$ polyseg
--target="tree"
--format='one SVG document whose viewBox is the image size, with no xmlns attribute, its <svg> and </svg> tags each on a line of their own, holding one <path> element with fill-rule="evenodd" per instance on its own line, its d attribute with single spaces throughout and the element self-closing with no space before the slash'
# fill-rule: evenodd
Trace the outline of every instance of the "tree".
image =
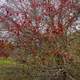
<svg viewBox="0 0 80 80">
<path fill-rule="evenodd" d="M 77 19 L 78 15 L 80 11 L 80 7 L 78 3 L 74 2 L 74 0 L 59 0 L 55 1 L 51 0 L 7 0 L 7 3 L 1 6 L 0 9 L 1 9 L 0 13 L 0 19 L 1 21 L 5 21 L 9 26 L 9 31 L 15 35 L 16 36 L 16 40 L 15 49 L 19 48 L 20 50 L 22 49 L 24 53 L 24 55 L 28 55 L 28 52 L 30 56 L 30 54 L 37 55 L 35 54 L 44 55 L 56 55 L 57 57 L 61 56 L 60 57 L 67 59 L 65 58 L 70 58 L 71 60 L 70 54 L 68 52 L 68 43 L 69 45 L 68 34 L 69 28 L 71 28 L 74 21 L 75 22 Z M 23 54 L 21 53 L 18 55 L 20 56 Z M 20 58 L 21 60 L 21 57 Z M 23 58 L 24 60 L 24 57 Z"/>
</svg>

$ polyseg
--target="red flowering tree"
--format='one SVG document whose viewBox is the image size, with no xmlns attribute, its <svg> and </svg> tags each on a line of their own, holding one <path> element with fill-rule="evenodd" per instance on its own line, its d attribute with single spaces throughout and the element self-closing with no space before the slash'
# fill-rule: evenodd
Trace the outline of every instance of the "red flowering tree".
<svg viewBox="0 0 80 80">
<path fill-rule="evenodd" d="M 70 58 L 71 60 L 71 57 L 66 57 L 70 55 L 68 53 L 68 49 L 67 47 L 69 42 L 68 37 L 68 31 L 72 26 L 73 22 L 75 22 L 77 18 L 80 11 L 80 6 L 73 0 L 55 0 L 57 1 L 51 0 L 7 0 L 7 2 L 1 6 L 0 7 L 0 21 L 5 21 L 9 26 L 9 32 L 13 33 L 16 37 L 16 41 L 15 46 L 16 50 L 18 48 L 21 50 L 22 49 L 24 53 L 24 55 L 24 56 L 29 54 L 30 56 L 30 53 L 36 56 L 36 54 L 42 55 L 46 54 L 47 55 L 56 55 L 61 57 Z M 18 56 L 23 55 L 23 54 L 20 50 L 20 52 L 22 53 Z M 26 60 L 26 57 L 25 58 Z"/>
</svg>

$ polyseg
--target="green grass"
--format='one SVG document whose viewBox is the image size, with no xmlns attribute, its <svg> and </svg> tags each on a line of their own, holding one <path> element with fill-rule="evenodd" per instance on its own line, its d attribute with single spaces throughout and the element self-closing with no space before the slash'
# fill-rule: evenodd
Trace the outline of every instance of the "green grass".
<svg viewBox="0 0 80 80">
<path fill-rule="evenodd" d="M 27 70 L 27 66 L 25 66 L 22 64 L 18 64 L 17 62 L 10 58 L 6 59 L 4 58 L 0 58 L 0 80 L 27 80 L 26 76 Z M 25 71 L 25 72 L 24 73 L 24 71 Z"/>
<path fill-rule="evenodd" d="M 0 64 L 15 64 L 16 62 L 14 60 L 10 59 L 0 58 Z"/>
<path fill-rule="evenodd" d="M 59 71 L 58 70 L 57 68 L 59 68 L 54 64 L 48 66 L 47 64 L 46 66 L 44 65 L 45 66 L 34 64 L 27 64 L 29 63 L 24 64 L 17 62 L 10 58 L 6 59 L 4 58 L 0 58 L 0 80 L 50 80 L 50 78 L 53 80 L 55 80 L 54 77 L 56 77 L 52 74 L 54 74 Z M 70 64 L 66 65 L 66 71 L 68 71 L 69 75 L 70 75 L 76 79 L 74 80 L 80 80 L 80 62 L 79 64 L 77 63 L 73 64 L 72 65 Z M 50 76 L 46 76 L 48 75 L 52 75 L 53 76 L 48 77 Z M 61 80 L 62 80 L 64 79 L 60 79 L 58 76 L 59 79 L 56 80 Z M 65 80 L 69 80 L 71 79 L 67 79 Z"/>
</svg>

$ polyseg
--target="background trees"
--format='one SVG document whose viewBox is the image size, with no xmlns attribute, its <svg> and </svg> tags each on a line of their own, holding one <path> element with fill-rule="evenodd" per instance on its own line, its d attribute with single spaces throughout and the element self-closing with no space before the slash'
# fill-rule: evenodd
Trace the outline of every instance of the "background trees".
<svg viewBox="0 0 80 80">
<path fill-rule="evenodd" d="M 13 65 L 10 65 L 9 69 L 13 70 L 13 73 L 16 75 L 16 74 L 21 72 L 22 73 L 18 75 L 17 78 L 14 79 L 22 79 L 23 77 L 24 76 L 25 78 L 27 73 L 27 78 L 31 79 L 32 77 L 32 75 L 41 75 L 41 77 L 37 78 L 40 80 L 45 79 L 45 80 L 49 79 L 60 80 L 60 79 L 69 77 L 71 79 L 69 80 L 73 79 L 72 75 L 73 76 L 78 80 L 80 75 L 79 74 L 79 64 L 80 66 L 79 59 L 79 54 L 80 50 L 79 45 L 80 41 L 79 34 L 80 34 L 78 29 L 76 27 L 77 24 L 75 24 L 78 19 L 79 22 L 80 5 L 78 1 L 79 0 L 6 0 L 6 2 L 2 4 L 0 4 L 0 24 L 5 24 L 5 27 L 7 31 L 6 36 L 5 35 L 3 39 L 0 35 L 0 56 L 6 57 L 11 57 L 11 59 L 15 59 L 16 57 L 16 67 L 13 63 Z M 0 28 L 1 32 L 5 32 L 1 30 L 4 27 L 0 26 Z M 1 70 L 5 70 L 6 71 L 3 67 Z M 19 69 L 20 72 L 18 72 L 18 67 Z M 23 73 L 26 75 L 22 76 Z M 56 69 L 53 67 L 56 66 Z M 8 38 L 7 36 L 8 33 Z M 19 61 L 20 63 L 17 62 Z M 22 63 L 24 64 L 19 64 Z M 54 76 L 52 75 L 55 74 Z M 54 68 L 54 72 L 53 70 Z"/>
<path fill-rule="evenodd" d="M 44 55 L 55 55 L 59 56 L 63 58 L 63 57 L 71 58 L 68 50 L 70 41 L 68 37 L 69 30 L 71 29 L 73 22 L 75 22 L 77 19 L 78 15 L 80 11 L 80 7 L 79 4 L 72 0 L 59 0 L 55 1 L 51 0 L 8 0 L 6 3 L 0 6 L 0 19 L 3 23 L 4 21 L 9 25 L 8 27 L 8 31 L 12 33 L 15 37 L 14 44 L 16 52 L 18 50 L 16 53 L 17 54 L 18 53 L 18 56 L 20 56 L 20 60 L 23 55 L 23 60 L 24 58 L 25 60 L 29 53 L 29 55 L 37 55 L 35 54 Z M 26 57 L 24 57 L 25 54 Z M 23 54 L 24 52 L 24 55 Z"/>
</svg>

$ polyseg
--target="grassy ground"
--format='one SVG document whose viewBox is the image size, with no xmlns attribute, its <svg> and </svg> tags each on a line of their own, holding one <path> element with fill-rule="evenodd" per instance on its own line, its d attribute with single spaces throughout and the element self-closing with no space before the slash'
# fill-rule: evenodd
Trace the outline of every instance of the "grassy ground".
<svg viewBox="0 0 80 80">
<path fill-rule="evenodd" d="M 23 80 L 27 80 L 26 76 L 25 71 L 27 70 L 27 66 L 26 66 L 22 64 L 17 64 L 14 60 L 10 59 L 0 59 L 0 80 Z M 25 78 L 26 78 L 26 79 L 25 79 Z"/>
<path fill-rule="evenodd" d="M 62 73 L 61 71 L 60 75 L 58 75 L 59 71 L 57 68 L 59 67 L 55 66 L 52 66 L 55 64 L 44 66 L 33 64 L 24 64 L 16 63 L 14 60 L 10 59 L 0 59 L 0 80 L 64 80 L 64 79 L 60 77 L 64 77 L 61 75 Z M 66 70 L 67 70 L 69 74 L 72 79 L 65 79 L 68 80 L 80 80 L 80 63 L 74 63 L 76 64 L 72 64 L 66 65 Z M 58 78 L 56 77 L 59 76 Z M 56 72 L 56 76 L 55 74 Z"/>
<path fill-rule="evenodd" d="M 52 74 L 55 73 L 57 71 L 56 67 L 48 66 L 44 66 L 33 64 L 28 64 L 30 65 L 26 64 L 23 64 L 17 63 L 11 59 L 6 59 L 8 60 L 4 59 L 0 59 L 0 80 L 51 80 L 52 77 L 52 80 L 55 75 Z"/>
<path fill-rule="evenodd" d="M 16 62 L 14 60 L 10 59 L 1 58 L 0 61 L 0 65 L 12 64 L 16 64 Z"/>
</svg>

